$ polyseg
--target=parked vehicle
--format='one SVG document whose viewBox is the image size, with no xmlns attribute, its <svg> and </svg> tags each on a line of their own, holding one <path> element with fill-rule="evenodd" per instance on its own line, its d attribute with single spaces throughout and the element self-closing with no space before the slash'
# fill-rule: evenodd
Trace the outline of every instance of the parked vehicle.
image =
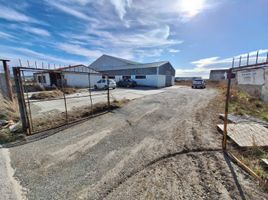
<svg viewBox="0 0 268 200">
<path fill-rule="evenodd" d="M 192 88 L 198 88 L 202 89 L 206 88 L 206 85 L 204 80 L 200 79 L 195 79 L 197 80 L 194 80 L 192 84 Z"/>
<path fill-rule="evenodd" d="M 137 86 L 137 82 L 131 79 L 124 79 L 122 80 L 121 80 L 116 84 L 120 87 L 136 87 Z"/>
<path fill-rule="evenodd" d="M 116 88 L 116 82 L 112 79 L 107 79 L 109 80 L 105 79 L 103 79 L 99 80 L 94 86 L 94 89 L 108 89 L 108 84 L 109 86 L 109 88 L 114 89 Z"/>
</svg>

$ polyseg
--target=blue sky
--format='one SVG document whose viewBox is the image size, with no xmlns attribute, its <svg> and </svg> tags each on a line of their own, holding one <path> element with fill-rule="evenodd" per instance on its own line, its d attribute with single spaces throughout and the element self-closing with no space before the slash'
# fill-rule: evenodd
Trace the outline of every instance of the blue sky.
<svg viewBox="0 0 268 200">
<path fill-rule="evenodd" d="M 41 63 L 59 66 L 82 63 L 87 65 L 103 54 L 107 54 L 141 62 L 152 62 L 162 60 L 170 61 L 176 70 L 177 76 L 200 76 L 207 77 L 210 69 L 229 67 L 233 56 L 238 57 L 247 53 L 253 56 L 260 49 L 261 59 L 267 54 L 268 35 L 268 0 L 262 0 L 163 0 L 72 0 L 14 0 L 10 1 L 0 0 L 0 46 L 1 58 L 8 58 L 12 60 L 11 66 L 18 65 L 18 58 L 25 64 L 28 59 L 31 65 L 36 61 L 39 66 Z"/>
</svg>

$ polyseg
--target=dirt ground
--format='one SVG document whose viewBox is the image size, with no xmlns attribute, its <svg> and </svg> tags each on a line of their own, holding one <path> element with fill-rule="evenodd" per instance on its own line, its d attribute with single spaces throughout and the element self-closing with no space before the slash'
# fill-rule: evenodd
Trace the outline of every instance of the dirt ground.
<svg viewBox="0 0 268 200">
<path fill-rule="evenodd" d="M 252 178 L 226 158 L 221 150 L 221 135 L 216 131 L 217 113 L 209 102 L 218 94 L 215 89 L 193 90 L 188 87 L 172 87 L 164 92 L 131 101 L 122 108 L 67 129 L 45 139 L 10 149 L 12 166 L 16 171 L 15 175 L 27 192 L 28 199 L 117 199 L 230 199 L 267 199 L 268 197 Z"/>
</svg>

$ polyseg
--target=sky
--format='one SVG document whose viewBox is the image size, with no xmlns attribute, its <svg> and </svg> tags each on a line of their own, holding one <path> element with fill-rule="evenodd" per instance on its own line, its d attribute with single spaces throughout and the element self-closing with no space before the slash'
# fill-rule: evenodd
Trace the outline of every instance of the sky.
<svg viewBox="0 0 268 200">
<path fill-rule="evenodd" d="M 210 69 L 225 68 L 230 68 L 233 56 L 237 59 L 241 56 L 245 57 L 249 53 L 250 61 L 254 62 L 256 52 L 259 51 L 260 59 L 265 59 L 268 50 L 268 25 L 268 0 L 154 0 L 38 0 L 14 0 L 10 1 L 0 0 L 0 58 L 11 59 L 10 66 L 18 66 L 20 58 L 22 65 L 27 65 L 28 59 L 30 66 L 38 65 L 63 66 L 78 64 L 90 64 L 100 56 L 106 54 L 145 63 L 160 61 L 169 61 L 176 70 L 176 76 L 199 76 L 208 77 Z"/>
</svg>

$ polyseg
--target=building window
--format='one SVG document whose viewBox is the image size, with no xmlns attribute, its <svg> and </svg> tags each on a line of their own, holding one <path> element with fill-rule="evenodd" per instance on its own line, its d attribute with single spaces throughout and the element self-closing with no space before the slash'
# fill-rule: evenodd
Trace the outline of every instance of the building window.
<svg viewBox="0 0 268 200">
<path fill-rule="evenodd" d="M 136 74 L 135 79 L 146 79 L 146 76 L 144 75 L 137 75 Z"/>
<path fill-rule="evenodd" d="M 115 79 L 115 76 L 108 76 L 109 79 Z"/>
<path fill-rule="evenodd" d="M 46 79 L 45 76 L 38 76 L 38 82 L 41 83 L 46 83 Z"/>
<path fill-rule="evenodd" d="M 131 76 L 122 76 L 123 80 L 126 80 L 131 79 Z"/>
</svg>

